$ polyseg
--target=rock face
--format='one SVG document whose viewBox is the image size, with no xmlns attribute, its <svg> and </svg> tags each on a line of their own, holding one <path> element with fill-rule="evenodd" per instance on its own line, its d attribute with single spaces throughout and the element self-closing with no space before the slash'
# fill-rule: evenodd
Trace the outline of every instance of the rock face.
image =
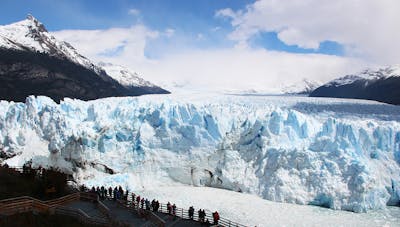
<svg viewBox="0 0 400 227">
<path fill-rule="evenodd" d="M 114 96 L 134 96 L 146 94 L 164 94 L 169 92 L 154 85 L 150 86 L 126 86 L 107 74 L 105 70 L 78 53 L 70 44 L 56 39 L 48 33 L 45 27 L 31 15 L 27 19 L 10 25 L 0 26 L 0 99 L 12 101 L 24 101 L 30 95 L 42 95 L 50 97 L 57 102 L 61 100 L 65 97 L 87 100 L 95 99 Z"/>
<path fill-rule="evenodd" d="M 314 90 L 310 95 L 312 97 L 325 97 L 348 98 L 373 100 L 391 104 L 400 105 L 400 66 L 392 66 L 374 71 L 370 70 L 366 70 L 357 75 L 349 75 L 332 81 Z"/>
</svg>

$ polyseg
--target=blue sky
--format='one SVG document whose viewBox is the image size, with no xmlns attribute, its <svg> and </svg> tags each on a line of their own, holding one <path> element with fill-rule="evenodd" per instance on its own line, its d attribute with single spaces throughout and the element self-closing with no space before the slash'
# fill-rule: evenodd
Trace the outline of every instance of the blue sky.
<svg viewBox="0 0 400 227">
<path fill-rule="evenodd" d="M 191 0 L 116 0 L 112 1 L 106 0 L 38 0 L 34 1 L 6 0 L 2 4 L 0 19 L 1 24 L 6 24 L 21 20 L 28 13 L 32 14 L 45 24 L 49 31 L 72 29 L 107 29 L 113 27 L 128 27 L 139 23 L 155 30 L 173 29 L 180 37 L 179 41 L 181 46 L 187 46 L 191 48 L 223 48 L 233 46 L 234 42 L 226 37 L 233 29 L 229 20 L 215 16 L 217 11 L 228 7 L 234 11 L 242 9 L 255 2 L 248 0 L 203 0 L 199 1 Z M 258 34 L 248 41 L 251 47 L 296 53 L 318 53 L 334 55 L 343 55 L 343 47 L 336 42 L 328 41 L 322 42 L 319 48 L 314 49 L 306 48 L 301 48 L 296 45 L 288 45 L 278 39 L 276 32 L 267 32 Z M 178 44 L 173 40 L 160 38 L 150 41 L 145 51 L 146 56 L 155 58 L 162 55 L 164 51 L 171 49 Z"/>
</svg>

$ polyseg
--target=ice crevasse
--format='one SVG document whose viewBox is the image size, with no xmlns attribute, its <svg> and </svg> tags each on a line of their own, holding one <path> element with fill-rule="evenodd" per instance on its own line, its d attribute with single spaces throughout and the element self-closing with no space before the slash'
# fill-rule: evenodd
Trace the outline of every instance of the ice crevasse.
<svg viewBox="0 0 400 227">
<path fill-rule="evenodd" d="M 301 204 L 310 204 L 358 212 L 400 204 L 400 108 L 375 102 L 333 99 L 273 97 L 211 96 L 192 98 L 169 95 L 153 95 L 144 97 L 110 98 L 86 102 L 78 100 L 66 99 L 58 105 L 46 97 L 28 97 L 25 103 L 0 101 L 0 152 L 2 160 L 12 166 L 20 166 L 30 160 L 34 166 L 54 166 L 73 173 L 79 183 L 93 184 L 124 184 L 131 189 L 178 184 L 215 187 L 255 194 L 268 200 Z"/>
</svg>

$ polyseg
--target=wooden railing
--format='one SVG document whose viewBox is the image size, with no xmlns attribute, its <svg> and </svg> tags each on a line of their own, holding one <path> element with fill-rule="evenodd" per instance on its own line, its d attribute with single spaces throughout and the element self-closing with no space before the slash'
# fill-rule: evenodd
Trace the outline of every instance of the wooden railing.
<svg viewBox="0 0 400 227">
<path fill-rule="evenodd" d="M 129 201 L 119 200 L 119 202 L 123 206 L 128 207 L 131 209 L 146 213 L 148 213 L 149 217 L 148 218 L 153 224 L 160 227 L 165 226 L 166 222 L 162 219 L 155 213 L 151 211 L 145 209 L 145 204 L 142 210 L 140 203 L 139 205 L 134 201 Z M 225 218 L 219 218 L 218 224 L 219 226 L 230 227 L 245 227 L 247 226 L 230 220 Z M 188 210 L 181 208 L 176 208 L 175 214 L 174 216 L 182 219 L 189 220 L 190 220 L 189 213 L 188 215 Z M 164 204 L 160 203 L 160 207 L 157 212 L 168 214 L 167 204 Z M 213 219 L 212 212 L 208 210 L 205 210 L 206 216 L 204 220 L 208 219 L 212 226 L 213 222 Z M 195 211 L 192 220 L 200 222 L 197 211 Z"/>
<path fill-rule="evenodd" d="M 218 224 L 219 226 L 234 227 L 245 227 L 247 226 L 230 220 L 225 218 L 220 217 Z M 188 212 L 188 210 L 181 208 L 176 208 L 175 216 L 184 219 L 189 220 L 190 218 Z M 205 210 L 206 215 L 204 219 L 204 221 L 208 219 L 211 224 L 213 224 L 213 218 L 212 214 L 213 212 L 209 210 Z M 163 213 L 168 214 L 167 204 L 160 204 L 160 207 L 159 212 Z M 195 211 L 193 215 L 193 220 L 196 221 L 200 222 L 197 211 Z"/>
<path fill-rule="evenodd" d="M 69 202 L 76 201 L 80 199 L 80 193 L 78 192 L 79 193 L 75 193 L 65 196 L 55 199 L 43 202 L 51 206 L 55 206 L 65 204 Z"/>
<path fill-rule="evenodd" d="M 148 220 L 154 225 L 158 227 L 164 227 L 166 223 L 165 221 L 154 213 L 150 211 L 143 209 L 137 209 L 131 201 L 121 200 L 117 200 L 118 204 L 126 209 L 128 209 L 142 217 L 146 218 Z"/>
<path fill-rule="evenodd" d="M 91 217 L 85 213 L 85 212 L 80 209 L 76 209 L 68 207 L 62 206 L 57 206 L 55 209 L 55 213 L 63 215 L 65 215 L 73 217 L 79 220 L 84 223 L 89 224 L 107 226 L 109 226 L 110 223 L 107 221 Z"/>
<path fill-rule="evenodd" d="M 129 223 L 118 223 L 111 213 L 108 207 L 103 204 L 98 198 L 97 194 L 93 193 L 79 192 L 48 201 L 42 201 L 31 197 L 25 196 L 2 200 L 0 200 L 0 216 L 7 216 L 15 214 L 34 211 L 42 213 L 56 213 L 71 216 L 77 218 L 83 222 L 90 224 L 101 225 L 108 226 L 106 225 L 118 226 L 127 224 Z M 133 201 L 118 200 L 118 203 L 125 208 L 131 210 L 139 215 L 144 216 L 157 227 L 165 227 L 166 221 L 161 218 L 155 213 L 145 209 L 139 208 L 138 204 Z M 96 202 L 98 209 L 107 217 L 108 221 L 101 219 L 91 217 L 81 210 L 63 206 L 64 204 L 78 200 L 87 200 L 92 202 Z M 221 217 L 219 220 L 219 225 L 229 227 L 246 227 L 246 226 Z M 183 219 L 189 220 L 188 211 L 182 208 L 176 208 L 175 215 L 173 216 Z M 161 203 L 158 212 L 168 214 L 167 205 Z M 213 223 L 212 211 L 206 210 L 206 215 L 205 219 L 208 219 L 211 224 Z M 199 221 L 198 212 L 195 210 L 193 217 L 193 221 Z"/>
<path fill-rule="evenodd" d="M 18 213 L 22 213 L 34 211 L 41 213 L 55 213 L 62 214 L 70 216 L 77 218 L 83 222 L 91 224 L 107 226 L 111 223 L 107 219 L 107 221 L 97 218 L 91 217 L 84 212 L 82 210 L 63 206 L 63 204 L 81 199 L 100 202 L 96 205 L 99 207 L 100 211 L 104 213 L 109 220 L 111 216 L 108 208 L 97 199 L 97 195 L 89 193 L 78 193 L 71 194 L 63 197 L 47 201 L 42 201 L 31 197 L 25 196 L 14 198 L 2 200 L 0 202 L 0 215 L 4 216 L 8 216 L 13 215 Z"/>
<path fill-rule="evenodd" d="M 6 201 L 1 201 L 0 204 L 0 213 L 3 215 L 7 216 L 12 215 L 18 213 L 22 213 L 26 212 L 35 211 L 43 213 L 47 212 L 51 213 L 52 211 L 52 206 L 48 205 L 45 203 L 39 200 L 29 197 L 19 197 L 14 199 L 16 200 L 10 199 Z"/>
</svg>

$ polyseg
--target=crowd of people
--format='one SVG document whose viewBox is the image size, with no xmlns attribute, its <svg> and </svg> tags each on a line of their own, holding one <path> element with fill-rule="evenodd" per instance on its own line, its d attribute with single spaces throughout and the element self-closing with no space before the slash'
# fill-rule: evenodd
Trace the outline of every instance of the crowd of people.
<svg viewBox="0 0 400 227">
<path fill-rule="evenodd" d="M 161 205 L 158 200 L 153 199 L 151 202 L 148 199 L 135 194 L 136 193 L 131 193 L 131 198 L 129 201 L 129 192 L 127 189 L 125 191 L 121 186 L 112 188 L 112 187 L 107 188 L 103 186 L 99 187 L 99 186 L 95 187 L 93 186 L 90 190 L 83 185 L 80 188 L 81 191 L 96 193 L 99 199 L 102 200 L 108 199 L 116 201 L 122 200 L 135 209 L 140 210 L 146 210 L 156 212 L 164 212 L 160 208 Z M 211 225 L 209 220 L 204 209 L 199 209 L 197 213 L 198 217 L 197 221 L 203 223 L 207 226 Z M 168 202 L 166 206 L 168 214 L 173 216 L 177 215 L 176 211 L 177 209 L 176 205 Z M 212 212 L 213 224 L 217 226 L 220 218 L 218 211 Z M 193 206 L 189 206 L 188 213 L 189 219 L 194 220 L 194 216 L 195 210 Z"/>
</svg>

